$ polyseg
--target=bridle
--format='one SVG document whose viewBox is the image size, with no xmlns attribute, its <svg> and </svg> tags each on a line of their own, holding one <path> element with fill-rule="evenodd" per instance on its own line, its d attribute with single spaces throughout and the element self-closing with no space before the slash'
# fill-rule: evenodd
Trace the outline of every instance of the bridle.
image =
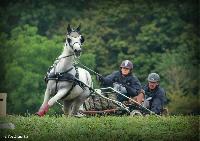
<svg viewBox="0 0 200 141">
<path fill-rule="evenodd" d="M 73 51 L 74 49 L 74 45 L 77 43 L 81 46 L 83 44 L 78 43 L 80 42 L 75 42 L 71 45 L 70 41 L 67 39 L 67 42 L 69 46 L 70 46 Z"/>
<path fill-rule="evenodd" d="M 54 68 L 54 72 L 56 75 L 56 73 L 55 69 L 57 65 L 60 61 L 62 59 L 67 58 L 72 56 L 76 56 L 76 54 L 74 50 L 74 45 L 77 43 L 78 43 L 81 47 L 82 43 L 80 44 L 79 42 L 74 42 L 71 46 L 70 41 L 71 39 L 67 37 L 67 42 L 69 46 L 70 46 L 74 53 L 73 53 L 69 55 L 64 56 L 56 58 L 55 62 L 48 70 L 49 74 L 51 72 L 49 71 L 53 68 Z M 78 34 L 80 33 L 76 31 L 72 31 L 72 32 L 76 32 L 79 36 L 73 36 L 71 37 L 74 37 L 76 38 L 82 35 Z M 72 36 L 70 34 L 71 32 L 66 34 L 68 35 L 66 36 Z M 65 46 L 67 46 L 66 43 Z M 71 69 L 70 67 L 69 71 Z"/>
<path fill-rule="evenodd" d="M 73 48 L 76 43 L 78 43 L 81 47 L 83 42 L 84 42 L 84 38 L 83 37 L 78 31 L 74 30 L 69 33 L 67 33 L 67 36 L 70 36 L 76 38 L 78 37 L 81 36 L 80 42 L 82 43 L 76 42 L 74 42 L 71 46 L 70 40 L 71 42 L 71 39 L 67 37 L 67 42 L 69 46 L 73 49 L 75 48 Z M 79 36 L 75 35 L 77 36 L 72 36 L 70 35 L 72 32 L 77 33 Z"/>
</svg>

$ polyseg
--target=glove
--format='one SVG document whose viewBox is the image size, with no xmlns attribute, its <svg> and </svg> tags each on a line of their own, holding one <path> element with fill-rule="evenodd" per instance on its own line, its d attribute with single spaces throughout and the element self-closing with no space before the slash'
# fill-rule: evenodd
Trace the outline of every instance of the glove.
<svg viewBox="0 0 200 141">
<path fill-rule="evenodd" d="M 113 83 L 113 86 L 114 90 L 119 91 L 120 87 L 120 84 L 118 83 Z"/>
<path fill-rule="evenodd" d="M 104 77 L 101 75 L 96 75 L 97 82 L 98 81 L 103 82 L 104 81 Z"/>
<path fill-rule="evenodd" d="M 148 101 L 152 100 L 152 97 L 149 97 L 144 100 Z"/>
<path fill-rule="evenodd" d="M 138 92 L 141 93 L 145 94 L 145 91 L 142 89 Z"/>
<path fill-rule="evenodd" d="M 124 86 L 120 86 L 120 92 L 124 94 L 128 92 L 127 91 L 125 87 Z"/>
<path fill-rule="evenodd" d="M 127 91 L 125 87 L 118 83 L 113 83 L 113 87 L 116 91 L 120 91 L 118 92 L 125 94 L 123 93 L 127 93 Z"/>
</svg>

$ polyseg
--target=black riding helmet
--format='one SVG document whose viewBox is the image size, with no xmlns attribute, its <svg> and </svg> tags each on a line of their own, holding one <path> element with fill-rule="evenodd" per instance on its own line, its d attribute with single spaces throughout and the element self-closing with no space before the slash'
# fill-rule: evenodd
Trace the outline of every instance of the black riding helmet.
<svg viewBox="0 0 200 141">
<path fill-rule="evenodd" d="M 120 66 L 120 70 L 122 68 L 126 68 L 130 69 L 130 74 L 132 71 L 133 67 L 133 63 L 129 60 L 126 60 L 122 61 L 122 62 Z"/>
</svg>

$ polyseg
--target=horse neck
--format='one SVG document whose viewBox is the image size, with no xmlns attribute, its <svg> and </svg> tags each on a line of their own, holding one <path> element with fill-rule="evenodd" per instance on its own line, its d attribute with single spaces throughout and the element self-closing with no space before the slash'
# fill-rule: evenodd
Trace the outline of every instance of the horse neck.
<svg viewBox="0 0 200 141">
<path fill-rule="evenodd" d="M 56 66 L 55 72 L 64 72 L 71 68 L 73 65 L 74 56 L 65 57 L 72 54 L 72 53 L 69 49 L 71 48 L 68 46 L 64 46 L 63 52 L 62 53 L 59 57 L 60 60 L 59 61 Z M 65 58 L 62 58 L 63 57 Z"/>
</svg>

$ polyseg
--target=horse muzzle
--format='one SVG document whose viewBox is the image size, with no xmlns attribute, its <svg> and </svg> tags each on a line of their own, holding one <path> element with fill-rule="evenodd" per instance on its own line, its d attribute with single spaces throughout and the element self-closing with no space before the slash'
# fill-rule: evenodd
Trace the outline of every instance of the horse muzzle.
<svg viewBox="0 0 200 141">
<path fill-rule="evenodd" d="M 74 52 L 76 57 L 80 57 L 82 51 L 80 50 L 76 50 L 75 48 Z"/>
</svg>

